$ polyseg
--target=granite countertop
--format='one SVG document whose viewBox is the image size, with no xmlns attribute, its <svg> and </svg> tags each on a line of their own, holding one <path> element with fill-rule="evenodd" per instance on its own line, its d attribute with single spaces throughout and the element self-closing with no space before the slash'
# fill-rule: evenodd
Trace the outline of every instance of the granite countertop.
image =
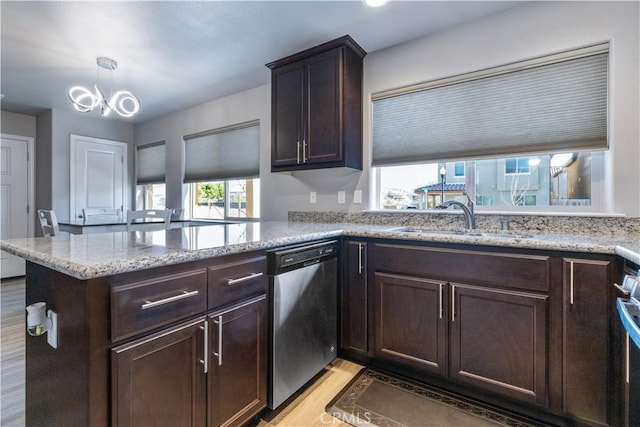
<svg viewBox="0 0 640 427">
<path fill-rule="evenodd" d="M 403 231 L 399 226 L 343 223 L 269 222 L 198 226 L 165 231 L 141 232 L 121 232 L 77 235 L 70 234 L 52 237 L 0 240 L 0 249 L 82 280 L 164 265 L 175 264 L 228 254 L 295 244 L 318 239 L 338 237 L 342 235 L 354 237 L 369 237 L 520 248 L 571 251 L 590 253 L 616 254 L 640 265 L 640 236 L 579 235 L 539 233 L 535 234 L 487 233 L 475 232 L 471 233 L 431 232 L 424 233 Z"/>
</svg>

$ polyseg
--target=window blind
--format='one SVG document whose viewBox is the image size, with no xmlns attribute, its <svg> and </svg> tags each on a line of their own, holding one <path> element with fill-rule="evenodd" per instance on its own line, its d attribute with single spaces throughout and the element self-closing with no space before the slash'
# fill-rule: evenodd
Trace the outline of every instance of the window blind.
<svg viewBox="0 0 640 427">
<path fill-rule="evenodd" d="M 212 131 L 205 132 L 184 137 L 185 145 L 185 173 L 184 182 L 194 182 L 259 177 L 259 120 L 249 122 Z"/>
<path fill-rule="evenodd" d="M 538 59 L 532 62 L 513 64 L 482 72 L 424 84 L 420 86 L 374 96 L 372 122 L 372 162 L 374 166 L 405 164 L 429 161 L 465 159 L 514 154 L 607 149 L 607 101 L 608 45 L 600 45 L 550 60 Z"/>
<path fill-rule="evenodd" d="M 166 156 L 165 141 L 140 145 L 136 146 L 137 152 L 137 184 L 140 185 L 144 184 L 165 183 Z"/>
</svg>

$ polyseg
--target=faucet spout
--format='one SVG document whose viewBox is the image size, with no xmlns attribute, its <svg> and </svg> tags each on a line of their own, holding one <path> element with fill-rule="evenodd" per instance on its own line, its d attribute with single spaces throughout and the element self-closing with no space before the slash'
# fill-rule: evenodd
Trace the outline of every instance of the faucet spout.
<svg viewBox="0 0 640 427">
<path fill-rule="evenodd" d="M 476 225 L 475 224 L 474 204 L 468 194 L 464 193 L 467 199 L 466 205 L 458 200 L 449 200 L 444 202 L 435 208 L 442 209 L 446 209 L 451 206 L 457 206 L 461 208 L 464 214 L 465 220 L 465 228 L 470 229 L 474 229 Z"/>
</svg>

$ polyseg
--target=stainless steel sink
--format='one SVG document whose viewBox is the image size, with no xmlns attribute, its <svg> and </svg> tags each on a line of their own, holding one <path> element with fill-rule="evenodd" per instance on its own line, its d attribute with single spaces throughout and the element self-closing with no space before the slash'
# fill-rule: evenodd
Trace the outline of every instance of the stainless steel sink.
<svg viewBox="0 0 640 427">
<path fill-rule="evenodd" d="M 486 237 L 495 238 L 518 239 L 527 239 L 535 237 L 531 234 L 503 232 L 483 232 L 472 230 L 444 230 L 426 229 L 408 226 L 409 227 L 399 227 L 388 230 L 394 232 L 410 233 L 436 235 L 454 235 L 465 236 Z"/>
</svg>

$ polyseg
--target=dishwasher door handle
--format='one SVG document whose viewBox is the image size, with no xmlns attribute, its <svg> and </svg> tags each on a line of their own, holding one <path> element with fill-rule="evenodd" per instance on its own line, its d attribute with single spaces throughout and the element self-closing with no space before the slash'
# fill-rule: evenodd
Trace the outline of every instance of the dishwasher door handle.
<svg viewBox="0 0 640 427">
<path fill-rule="evenodd" d="M 303 267 L 306 267 L 320 263 L 321 260 L 319 259 L 315 259 L 313 260 L 307 261 L 303 263 Z"/>
</svg>

